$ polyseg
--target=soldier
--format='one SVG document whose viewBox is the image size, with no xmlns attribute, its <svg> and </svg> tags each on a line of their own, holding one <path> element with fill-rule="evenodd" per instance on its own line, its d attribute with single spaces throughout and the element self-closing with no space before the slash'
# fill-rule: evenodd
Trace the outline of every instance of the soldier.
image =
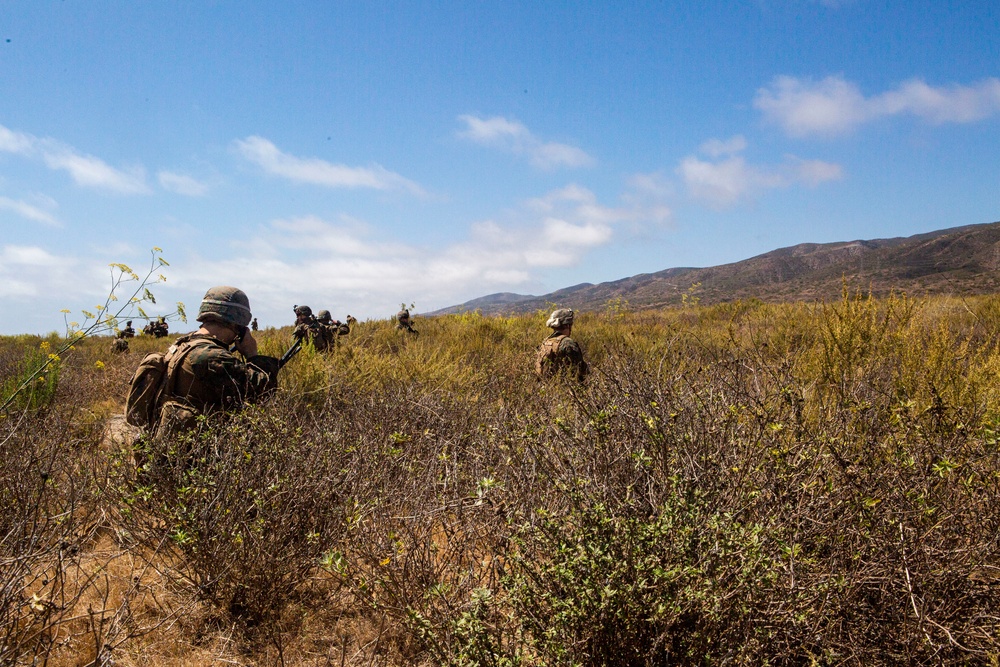
<svg viewBox="0 0 1000 667">
<path fill-rule="evenodd" d="M 258 322 L 256 317 L 254 317 L 251 322 L 251 330 L 255 332 L 258 331 Z"/>
<path fill-rule="evenodd" d="M 397 322 L 396 327 L 397 330 L 404 330 L 414 334 L 418 333 L 412 326 L 409 310 L 404 307 L 396 315 Z"/>
<path fill-rule="evenodd" d="M 584 379 L 589 371 L 589 367 L 583 356 L 583 352 L 579 344 L 570 337 L 574 316 L 574 311 L 570 309 L 558 309 L 553 312 L 545 325 L 554 330 L 552 334 L 545 339 L 539 348 L 535 364 L 535 371 L 539 378 L 545 378 L 565 372 L 570 373 L 580 381 Z"/>
<path fill-rule="evenodd" d="M 346 317 L 346 323 L 349 327 L 353 327 L 357 322 L 356 318 L 355 318 L 349 314 Z"/>
<path fill-rule="evenodd" d="M 296 316 L 295 327 L 293 334 L 296 338 L 302 338 L 306 343 L 311 341 L 316 350 L 321 351 L 326 350 L 330 343 L 330 340 L 323 326 L 313 315 L 310 307 L 297 305 L 293 307 Z"/>
<path fill-rule="evenodd" d="M 129 341 L 120 334 L 112 341 L 111 352 L 117 354 L 126 354 L 130 352 Z"/>
<path fill-rule="evenodd" d="M 323 325 L 329 335 L 331 344 L 335 342 L 337 337 L 349 334 L 351 329 L 347 324 L 343 323 L 338 320 L 333 320 L 329 310 L 321 310 L 318 314 L 318 322 Z"/>
<path fill-rule="evenodd" d="M 172 434 L 194 427 L 198 416 L 233 410 L 263 397 L 276 390 L 279 359 L 258 354 L 257 343 L 246 326 L 251 320 L 250 304 L 245 292 L 234 287 L 220 286 L 209 289 L 201 303 L 196 320 L 202 323 L 197 332 L 179 338 L 166 354 L 167 373 L 161 397 L 159 419 L 155 432 L 157 436 Z M 234 345 L 242 358 L 236 356 L 229 348 Z"/>
<path fill-rule="evenodd" d="M 157 321 L 153 326 L 153 333 L 156 338 L 166 337 L 169 333 L 169 329 L 168 325 L 163 316 L 160 316 Z"/>
<path fill-rule="evenodd" d="M 134 338 L 136 334 L 135 330 L 132 326 L 132 320 L 126 321 L 126 327 L 119 333 L 119 337 L 123 339 L 127 339 Z"/>
</svg>

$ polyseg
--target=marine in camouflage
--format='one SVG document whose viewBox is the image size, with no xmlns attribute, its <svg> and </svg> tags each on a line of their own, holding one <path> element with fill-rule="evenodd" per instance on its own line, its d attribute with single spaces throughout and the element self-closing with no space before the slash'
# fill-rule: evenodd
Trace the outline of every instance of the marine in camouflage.
<svg viewBox="0 0 1000 667">
<path fill-rule="evenodd" d="M 171 346 L 166 355 L 167 369 L 165 384 L 160 399 L 161 406 L 156 435 L 161 437 L 197 426 L 199 415 L 211 415 L 232 410 L 265 397 L 277 388 L 277 376 L 280 366 L 279 361 L 272 357 L 254 354 L 244 361 L 228 348 L 231 341 L 238 347 L 248 344 L 256 350 L 256 343 L 246 329 L 251 319 L 250 303 L 245 293 L 235 287 L 221 286 L 208 289 L 196 319 L 204 324 L 197 332 L 181 337 Z M 240 336 L 235 342 L 232 336 Z"/>
<path fill-rule="evenodd" d="M 170 375 L 164 397 L 157 434 L 167 434 L 191 428 L 196 425 L 198 415 L 210 415 L 217 412 L 237 409 L 246 403 L 253 403 L 277 389 L 278 360 L 272 357 L 259 355 L 243 361 L 218 339 L 208 334 L 195 333 L 179 338 L 168 354 L 179 361 L 171 363 Z"/>
<path fill-rule="evenodd" d="M 332 345 L 333 339 L 327 331 L 325 326 L 314 316 L 309 306 L 293 306 L 296 317 L 295 328 L 292 334 L 297 338 L 301 338 L 305 342 L 310 342 L 319 351 L 324 351 Z"/>
<path fill-rule="evenodd" d="M 560 309 L 553 312 L 546 324 L 555 330 L 540 344 L 535 363 L 535 373 L 540 378 L 547 378 L 559 375 L 569 375 L 582 382 L 589 372 L 589 366 L 585 360 L 582 348 L 577 341 L 570 337 L 574 315 L 571 309 Z"/>
<path fill-rule="evenodd" d="M 396 313 L 396 318 L 397 322 L 396 327 L 397 330 L 404 330 L 410 333 L 417 334 L 418 332 L 413 328 L 409 310 L 405 308 Z"/>
</svg>

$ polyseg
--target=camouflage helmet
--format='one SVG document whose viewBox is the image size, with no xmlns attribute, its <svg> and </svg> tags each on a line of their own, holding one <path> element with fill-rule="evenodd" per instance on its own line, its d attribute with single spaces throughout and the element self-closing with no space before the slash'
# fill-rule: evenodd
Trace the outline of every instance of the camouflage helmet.
<svg viewBox="0 0 1000 667">
<path fill-rule="evenodd" d="M 229 286 L 217 286 L 209 289 L 202 300 L 196 320 L 202 322 L 213 321 L 231 324 L 244 327 L 249 324 L 251 317 L 250 303 L 246 294 L 240 289 Z"/>
<path fill-rule="evenodd" d="M 553 311 L 546 323 L 546 326 L 556 329 L 573 324 L 574 316 L 574 311 L 571 309 L 558 309 Z"/>
<path fill-rule="evenodd" d="M 296 316 L 302 316 L 309 317 L 313 314 L 310 306 L 300 305 L 293 306 L 293 310 Z"/>
<path fill-rule="evenodd" d="M 317 315 L 317 319 L 321 322 L 326 324 L 332 322 L 332 317 L 329 311 L 324 309 L 319 311 Z"/>
</svg>

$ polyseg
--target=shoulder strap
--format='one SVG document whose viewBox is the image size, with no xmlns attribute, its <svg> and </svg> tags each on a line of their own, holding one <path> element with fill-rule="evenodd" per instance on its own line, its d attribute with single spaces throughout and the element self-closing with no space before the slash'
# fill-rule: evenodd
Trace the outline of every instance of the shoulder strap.
<svg viewBox="0 0 1000 667">
<path fill-rule="evenodd" d="M 167 365 L 166 376 L 158 403 L 162 403 L 167 397 L 173 397 L 176 388 L 177 370 L 188 354 L 199 347 L 203 347 L 206 343 L 211 344 L 211 337 L 195 335 L 185 340 L 180 340 L 169 348 L 165 358 Z"/>
</svg>

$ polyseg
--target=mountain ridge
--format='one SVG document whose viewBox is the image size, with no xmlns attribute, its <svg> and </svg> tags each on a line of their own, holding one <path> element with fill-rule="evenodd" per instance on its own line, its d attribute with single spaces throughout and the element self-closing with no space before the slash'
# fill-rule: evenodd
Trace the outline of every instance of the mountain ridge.
<svg viewBox="0 0 1000 667">
<path fill-rule="evenodd" d="M 1000 292 L 1000 221 L 948 228 L 904 237 L 824 243 L 804 243 L 776 249 L 744 260 L 710 267 L 675 267 L 596 284 L 582 283 L 541 295 L 524 295 L 508 292 L 491 294 L 425 314 L 434 315 L 479 311 L 487 315 L 504 315 L 533 312 L 556 306 L 586 311 L 603 309 L 611 302 L 625 300 L 632 309 L 644 309 L 680 305 L 686 298 L 709 304 L 753 298 L 769 302 L 829 300 L 840 298 L 845 283 L 852 289 L 882 297 L 893 291 L 915 296 L 952 294 L 965 295 Z"/>
</svg>

